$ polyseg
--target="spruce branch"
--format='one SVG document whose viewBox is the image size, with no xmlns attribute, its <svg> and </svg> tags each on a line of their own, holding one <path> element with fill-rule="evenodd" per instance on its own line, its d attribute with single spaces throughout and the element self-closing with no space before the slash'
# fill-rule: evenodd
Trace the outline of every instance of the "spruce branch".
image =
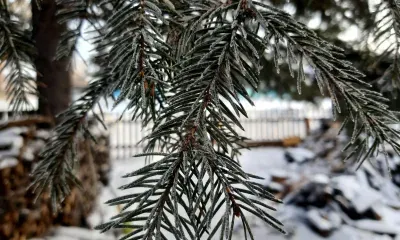
<svg viewBox="0 0 400 240">
<path fill-rule="evenodd" d="M 75 28 L 65 32 L 58 46 L 58 54 L 57 58 L 60 58 L 64 56 L 71 56 L 73 51 L 75 50 L 75 46 L 78 38 L 82 36 L 82 26 L 89 7 L 90 2 L 82 0 L 70 0 L 66 1 L 56 1 L 58 9 L 56 15 L 57 15 L 57 19 L 60 24 L 70 23 L 71 21 L 78 20 Z"/>
<path fill-rule="evenodd" d="M 35 51 L 33 44 L 27 33 L 23 28 L 23 24 L 15 19 L 8 9 L 6 2 L 2 1 L 0 3 L 0 73 L 6 73 L 6 78 L 7 82 L 6 89 L 12 110 L 15 112 L 19 112 L 32 109 L 32 107 L 28 97 L 31 94 L 36 94 L 36 90 L 34 78 L 34 71 L 33 58 Z"/>
<path fill-rule="evenodd" d="M 75 171 L 77 143 L 80 134 L 93 138 L 86 126 L 86 118 L 91 112 L 101 123 L 104 119 L 92 110 L 101 98 L 110 96 L 114 89 L 115 83 L 107 72 L 108 68 L 103 75 L 102 73 L 99 78 L 89 84 L 83 95 L 65 111 L 58 116 L 62 120 L 53 131 L 53 136 L 51 136 L 48 143 L 42 151 L 40 156 L 40 160 L 32 173 L 34 180 L 30 187 L 39 196 L 44 190 L 48 189 L 51 195 L 53 211 L 57 210 L 58 203 L 62 202 L 66 196 L 70 193 L 71 186 L 75 185 L 79 185 L 79 181 L 75 175 Z"/>
<path fill-rule="evenodd" d="M 258 21 L 264 28 L 267 37 L 262 40 L 267 47 L 272 41 L 277 66 L 282 57 L 277 49 L 277 44 L 282 44 L 286 45 L 287 53 L 287 61 L 290 65 L 299 61 L 298 81 L 299 93 L 301 84 L 304 80 L 303 59 L 307 61 L 314 69 L 315 73 L 315 78 L 322 94 L 327 93 L 332 98 L 334 116 L 344 111 L 349 115 L 344 123 L 354 122 L 352 138 L 347 148 L 352 147 L 353 151 L 349 157 L 353 157 L 355 152 L 360 153 L 353 159 L 361 165 L 365 161 L 381 151 L 385 152 L 384 145 L 388 144 L 398 153 L 400 153 L 398 141 L 400 136 L 400 132 L 392 126 L 399 121 L 396 113 L 388 109 L 387 100 L 381 94 L 370 89 L 371 86 L 362 80 L 364 75 L 356 69 L 350 63 L 343 60 L 344 56 L 342 50 L 328 43 L 317 36 L 303 25 L 295 21 L 287 14 L 277 9 L 255 1 L 253 1 L 253 4 L 264 8 L 264 13 L 255 9 Z"/>
<path fill-rule="evenodd" d="M 91 136 L 85 125 L 85 119 L 101 98 L 111 96 L 114 91 L 121 90 L 121 94 L 115 102 L 114 107 L 126 99 L 130 101 L 125 110 L 133 109 L 133 120 L 142 117 L 146 123 L 152 120 L 156 114 L 157 107 L 156 98 L 162 103 L 164 83 L 164 77 L 168 75 L 169 70 L 165 67 L 171 63 L 165 59 L 172 59 L 168 54 L 169 48 L 167 44 L 162 43 L 161 36 L 154 26 L 160 25 L 155 18 L 154 11 L 159 12 L 151 3 L 141 2 L 137 4 L 132 2 L 124 4 L 113 3 L 114 13 L 109 18 L 105 25 L 99 28 L 98 32 L 108 32 L 105 36 L 98 35 L 94 42 L 100 53 L 97 58 L 101 68 L 97 78 L 90 84 L 83 95 L 63 113 L 59 117 L 63 121 L 54 129 L 54 136 L 48 141 L 50 142 L 42 152 L 41 160 L 33 173 L 35 180 L 31 186 L 39 195 L 47 186 L 52 194 L 54 209 L 70 191 L 71 185 L 78 184 L 78 180 L 74 176 L 74 166 L 76 150 L 75 144 L 80 134 Z M 116 19 L 121 17 L 121 13 L 131 9 L 136 16 L 131 19 L 126 19 L 121 23 L 116 24 Z M 102 118 L 92 111 L 93 115 L 102 123 Z M 108 48 L 112 48 L 108 52 L 104 50 Z"/>
<path fill-rule="evenodd" d="M 307 63 L 314 68 L 317 82 L 322 93 L 328 93 L 332 99 L 335 113 L 341 113 L 343 108 L 347 110 L 355 124 L 353 138 L 350 144 L 354 144 L 356 149 L 362 146 L 368 146 L 368 152 L 355 160 L 360 161 L 371 156 L 386 142 L 398 149 L 396 142 L 399 134 L 387 125 L 397 121 L 394 113 L 389 111 L 386 105 L 379 103 L 383 98 L 380 94 L 368 89 L 370 86 L 361 80 L 363 75 L 342 58 L 343 54 L 341 50 L 321 39 L 303 25 L 294 20 L 286 13 L 257 1 L 240 0 L 220 4 L 214 3 L 204 6 L 193 5 L 196 12 L 189 20 L 179 42 L 177 67 L 179 71 L 171 81 L 171 91 L 177 94 L 168 98 L 168 105 L 161 113 L 156 122 L 153 132 L 147 137 L 150 142 L 175 135 L 175 141 L 164 158 L 127 176 L 141 175 L 123 188 L 137 188 L 146 186 L 147 182 L 157 182 L 149 186 L 150 190 L 134 195 L 125 196 L 109 202 L 125 203 L 124 211 L 108 224 L 97 227 L 105 231 L 135 220 L 139 216 L 148 223 L 136 225 L 137 230 L 125 237 L 149 239 L 155 237 L 164 238 L 163 231 L 168 232 L 178 239 L 185 235 L 198 240 L 207 234 L 210 240 L 217 233 L 221 239 L 231 237 L 234 217 L 241 217 L 246 231 L 253 238 L 250 229 L 243 212 L 248 211 L 282 232 L 281 223 L 270 215 L 265 209 L 274 209 L 256 198 L 280 202 L 251 179 L 259 177 L 245 173 L 231 155 L 236 148 L 239 137 L 232 127 L 233 123 L 240 127 L 239 116 L 247 114 L 239 100 L 239 96 L 251 101 L 243 86 L 250 85 L 257 89 L 260 66 L 259 59 L 265 49 L 274 51 L 277 70 L 283 58 L 279 50 L 282 44 L 287 50 L 286 58 L 294 75 L 294 68 L 298 67 L 299 91 L 304 77 L 303 63 Z M 171 221 L 168 217 L 160 218 L 165 210 L 173 215 L 177 233 L 171 228 L 155 228 Z M 224 131 L 214 125 L 216 119 L 222 123 Z M 369 139 L 373 140 L 373 146 L 366 145 Z M 160 195 L 168 200 L 156 200 Z M 148 152 L 145 156 L 160 154 Z M 362 134 L 361 141 L 354 141 Z M 260 37 L 261 29 L 266 37 Z M 163 203 L 172 203 L 169 208 Z M 220 211 L 223 216 L 215 217 Z M 149 207 L 143 212 L 143 206 Z"/>
<path fill-rule="evenodd" d="M 156 180 L 149 190 L 139 194 L 124 197 L 125 210 L 112 221 L 97 228 L 106 231 L 132 221 L 141 213 L 147 223 L 136 225 L 137 230 L 126 236 L 126 238 L 159 239 L 163 239 L 163 231 L 170 234 L 177 240 L 188 236 L 192 239 L 200 239 L 207 233 L 210 240 L 217 232 L 221 238 L 232 236 L 234 219 L 239 217 L 246 223 L 245 228 L 251 236 L 251 231 L 243 212 L 250 212 L 281 231 L 281 223 L 264 210 L 273 208 L 251 197 L 260 197 L 278 202 L 272 195 L 250 179 L 258 177 L 244 173 L 239 164 L 228 154 L 236 147 L 230 135 L 237 136 L 232 127 L 232 122 L 239 122 L 238 118 L 241 112 L 245 115 L 245 110 L 239 100 L 239 95 L 249 98 L 244 88 L 244 80 L 257 85 L 258 80 L 253 73 L 259 69 L 257 55 L 247 54 L 256 48 L 242 36 L 246 32 L 239 32 L 243 23 L 242 16 L 238 12 L 244 7 L 243 0 L 227 5 L 217 6 L 218 12 L 204 12 L 219 21 L 202 22 L 194 18 L 182 40 L 190 46 L 179 64 L 179 72 L 173 80 L 172 89 L 177 94 L 168 100 L 168 106 L 161 112 L 156 129 L 148 136 L 150 141 L 171 135 L 179 136 L 178 144 L 161 160 L 126 176 L 141 176 L 123 188 L 133 188 L 146 187 L 140 184 Z M 222 119 L 221 124 L 226 125 L 225 131 L 209 126 L 215 118 Z M 170 220 L 174 220 L 176 232 L 172 228 L 155 228 L 156 224 L 169 224 Z M 227 12 L 236 13 L 233 23 L 222 18 Z M 169 210 L 172 219 L 158 217 Z M 222 214 L 214 225 L 212 221 L 221 210 Z M 212 140 L 225 147 L 220 150 L 215 147 Z M 165 203 L 170 203 L 169 209 L 160 203 L 166 197 Z M 119 198 L 108 203 L 122 203 Z M 138 203 L 133 210 L 129 210 L 134 203 Z M 148 210 L 143 212 L 143 208 L 149 205 Z M 159 195 L 161 195 L 158 201 L 153 200 Z M 155 155 L 159 153 L 148 153 L 146 155 Z M 155 174 L 159 175 L 153 180 Z M 199 19 L 207 17 L 203 15 Z"/>
<path fill-rule="evenodd" d="M 115 6 L 114 13 L 109 18 L 106 26 L 109 31 L 105 35 L 102 40 L 107 42 L 111 49 L 109 53 L 110 59 L 109 65 L 112 66 L 111 74 L 120 77 L 119 86 L 121 92 L 120 96 L 116 99 L 115 106 L 127 98 L 129 101 L 127 109 L 131 109 L 133 113 L 132 119 L 143 118 L 145 123 L 147 123 L 156 116 L 160 105 L 165 98 L 164 93 L 164 88 L 168 85 L 165 81 L 170 71 L 168 67 L 174 59 L 171 56 L 170 51 L 171 47 L 163 41 L 163 37 L 159 29 L 168 24 L 168 20 L 164 17 L 165 13 L 158 6 L 157 1 L 151 0 L 143 0 L 139 1 L 129 1 Z"/>
<path fill-rule="evenodd" d="M 56 59 L 60 59 L 65 57 L 69 57 L 72 60 L 71 56 L 75 53 L 80 56 L 81 56 L 77 48 L 77 44 L 79 40 L 83 40 L 87 41 L 89 39 L 85 39 L 86 35 L 93 35 L 98 36 L 102 34 L 102 22 L 107 18 L 109 14 L 100 1 L 86 0 L 57 0 L 57 19 L 60 24 L 67 24 L 69 29 L 62 33 L 61 39 L 58 45 Z"/>
<path fill-rule="evenodd" d="M 380 58 L 389 57 L 393 59 L 393 62 L 378 81 L 378 84 L 381 90 L 385 92 L 392 92 L 396 97 L 398 91 L 400 88 L 400 2 L 397 0 L 382 0 L 376 5 L 376 9 L 373 16 L 374 20 L 374 27 L 372 30 L 373 43 L 376 45 L 375 50 L 381 51 Z"/>
</svg>

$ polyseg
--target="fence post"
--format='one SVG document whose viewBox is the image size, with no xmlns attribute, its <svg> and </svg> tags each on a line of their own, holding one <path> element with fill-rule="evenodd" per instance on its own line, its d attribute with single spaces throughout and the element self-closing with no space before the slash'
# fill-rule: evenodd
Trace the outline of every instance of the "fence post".
<svg viewBox="0 0 400 240">
<path fill-rule="evenodd" d="M 310 119 L 309 118 L 305 118 L 304 120 L 306 129 L 306 136 L 308 136 L 309 135 L 311 130 L 310 129 Z"/>
</svg>

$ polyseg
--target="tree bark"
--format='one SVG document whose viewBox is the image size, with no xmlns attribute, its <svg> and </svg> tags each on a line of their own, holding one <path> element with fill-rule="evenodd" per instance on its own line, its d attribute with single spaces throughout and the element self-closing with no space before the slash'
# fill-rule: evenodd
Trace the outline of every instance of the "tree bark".
<svg viewBox="0 0 400 240">
<path fill-rule="evenodd" d="M 61 37 L 61 34 L 67 30 L 66 24 L 59 24 L 56 18 L 56 14 L 57 6 L 55 0 L 43 0 L 41 1 L 32 1 L 32 21 L 33 27 L 32 34 L 37 50 L 37 55 L 35 60 L 35 64 L 37 71 L 37 81 L 39 96 L 40 94 L 38 105 L 38 113 L 44 116 L 49 117 L 55 120 L 55 116 L 67 108 L 71 101 L 71 75 L 68 67 L 69 63 L 70 57 L 66 57 L 55 61 L 57 46 Z M 40 9 L 38 6 L 36 2 L 40 2 Z"/>
</svg>

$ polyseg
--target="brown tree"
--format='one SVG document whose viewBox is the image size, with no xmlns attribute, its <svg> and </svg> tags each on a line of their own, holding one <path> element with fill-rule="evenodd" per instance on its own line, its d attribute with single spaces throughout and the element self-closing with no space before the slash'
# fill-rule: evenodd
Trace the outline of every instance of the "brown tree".
<svg viewBox="0 0 400 240">
<path fill-rule="evenodd" d="M 59 23 L 56 16 L 57 10 L 57 5 L 55 0 L 44 0 L 37 4 L 31 4 L 32 8 L 32 24 L 33 30 L 32 35 L 37 53 L 34 62 L 37 72 L 37 84 L 39 96 L 38 113 L 45 116 L 49 116 L 53 118 L 59 113 L 67 108 L 71 101 L 71 75 L 69 69 L 69 63 L 71 56 L 65 56 L 60 59 L 56 59 L 57 47 L 60 41 L 63 32 L 67 31 L 66 23 Z"/>
</svg>

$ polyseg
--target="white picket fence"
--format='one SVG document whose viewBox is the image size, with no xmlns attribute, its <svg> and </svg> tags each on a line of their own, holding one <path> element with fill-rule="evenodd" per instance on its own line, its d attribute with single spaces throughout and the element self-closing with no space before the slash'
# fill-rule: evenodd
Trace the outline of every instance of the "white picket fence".
<svg viewBox="0 0 400 240">
<path fill-rule="evenodd" d="M 320 107 L 310 104 L 305 104 L 293 107 L 289 104 L 275 105 L 277 106 L 267 107 L 263 107 L 248 111 L 248 118 L 241 118 L 240 121 L 245 130 L 244 132 L 238 127 L 236 127 L 237 132 L 242 135 L 255 141 L 274 141 L 296 136 L 302 138 L 306 137 L 307 131 L 305 118 L 309 120 L 310 131 L 318 128 L 322 119 L 330 119 L 332 116 L 331 109 L 326 107 Z M 119 121 L 112 121 L 112 119 L 116 120 L 121 116 L 116 114 L 108 114 L 111 119 L 108 125 L 110 134 L 111 154 L 113 159 L 128 159 L 135 154 L 142 152 L 144 144 L 137 144 L 141 139 L 147 135 L 149 129 L 142 129 L 142 122 L 135 121 L 131 121 L 128 114 Z"/>
</svg>

